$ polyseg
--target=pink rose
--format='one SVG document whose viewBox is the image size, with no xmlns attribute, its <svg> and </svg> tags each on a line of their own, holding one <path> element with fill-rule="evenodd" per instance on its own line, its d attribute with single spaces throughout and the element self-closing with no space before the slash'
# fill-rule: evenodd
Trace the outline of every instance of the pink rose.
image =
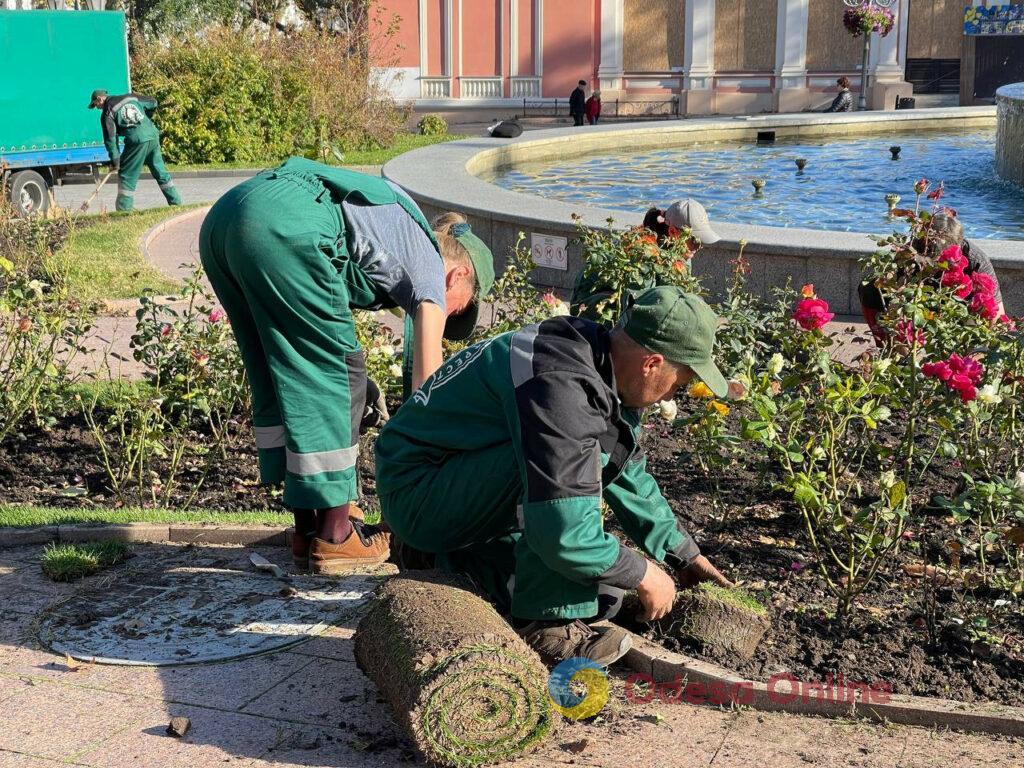
<svg viewBox="0 0 1024 768">
<path fill-rule="evenodd" d="M 947 362 L 931 362 L 922 364 L 921 369 L 924 375 L 931 378 L 936 378 L 942 381 L 948 381 L 953 374 L 952 370 Z"/>
<path fill-rule="evenodd" d="M 1016 329 L 1016 323 L 1011 317 L 1006 314 L 1004 314 L 999 318 L 999 322 L 1005 325 L 1008 330 L 1012 331 Z"/>
<path fill-rule="evenodd" d="M 211 324 L 216 324 L 220 322 L 225 318 L 226 314 L 222 309 L 216 308 L 210 312 L 208 319 Z"/>
<path fill-rule="evenodd" d="M 968 265 L 967 259 L 964 255 L 960 246 L 955 244 L 949 246 L 941 253 L 940 262 L 944 262 L 948 264 L 947 269 L 951 269 L 955 271 L 962 271 L 966 269 Z"/>
<path fill-rule="evenodd" d="M 996 290 L 996 282 L 992 276 L 987 274 L 978 272 L 971 275 L 972 277 L 976 292 L 994 294 Z"/>
<path fill-rule="evenodd" d="M 949 288 L 955 288 L 955 295 L 961 299 L 965 299 L 969 297 L 973 289 L 973 282 L 970 276 L 961 270 L 957 269 L 950 269 L 943 273 L 941 281 L 941 286 Z"/>
<path fill-rule="evenodd" d="M 971 312 L 979 315 L 987 320 L 995 320 L 999 314 L 999 308 L 994 296 L 992 293 L 975 291 L 970 307 Z"/>
<path fill-rule="evenodd" d="M 894 336 L 897 341 L 910 346 L 916 344 L 920 346 L 925 344 L 926 338 L 924 332 L 913 325 L 909 320 L 903 319 L 898 322 L 894 330 Z"/>
<path fill-rule="evenodd" d="M 962 356 L 955 354 L 951 354 L 948 360 L 948 364 L 954 373 L 966 375 L 973 384 L 979 383 L 984 374 L 984 369 L 981 363 L 973 358 Z"/>
<path fill-rule="evenodd" d="M 835 313 L 829 313 L 827 301 L 815 298 L 804 298 L 798 303 L 794 312 L 793 319 L 805 330 L 819 329 L 833 319 Z"/>
<path fill-rule="evenodd" d="M 925 178 L 923 178 L 914 183 L 914 190 L 917 195 L 921 195 L 925 193 L 929 186 L 930 182 Z"/>
<path fill-rule="evenodd" d="M 548 292 L 543 294 L 541 298 L 547 304 L 552 307 L 556 306 L 559 302 L 558 297 L 552 292 Z"/>
<path fill-rule="evenodd" d="M 172 326 L 169 324 L 163 324 L 160 331 L 160 337 L 168 337 L 172 332 Z"/>
<path fill-rule="evenodd" d="M 936 201 L 940 200 L 944 194 L 944 181 L 940 181 L 940 185 L 927 194 L 927 199 L 931 200 Z"/>
</svg>

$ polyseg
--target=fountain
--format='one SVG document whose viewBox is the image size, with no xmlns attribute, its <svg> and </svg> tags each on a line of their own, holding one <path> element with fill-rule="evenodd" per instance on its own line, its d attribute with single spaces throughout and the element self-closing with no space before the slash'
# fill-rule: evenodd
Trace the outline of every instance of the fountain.
<svg viewBox="0 0 1024 768">
<path fill-rule="evenodd" d="M 996 92 L 997 114 L 996 161 L 997 173 L 1003 178 L 1024 186 L 1024 83 L 1018 83 L 1000 87 Z"/>
</svg>

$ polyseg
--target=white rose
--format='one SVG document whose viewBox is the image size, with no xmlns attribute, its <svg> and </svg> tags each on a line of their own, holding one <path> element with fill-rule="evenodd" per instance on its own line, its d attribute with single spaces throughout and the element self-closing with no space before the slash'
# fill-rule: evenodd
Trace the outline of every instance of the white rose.
<svg viewBox="0 0 1024 768">
<path fill-rule="evenodd" d="M 402 376 L 403 371 L 401 365 L 395 363 L 390 365 L 388 371 L 391 376 L 397 378 Z"/>
<path fill-rule="evenodd" d="M 550 314 L 552 317 L 561 316 L 568 316 L 570 313 L 569 305 L 564 301 L 559 300 L 550 306 Z"/>
<path fill-rule="evenodd" d="M 877 373 L 883 373 L 888 370 L 892 363 L 891 358 L 878 358 L 873 363 L 873 367 Z"/>
<path fill-rule="evenodd" d="M 678 406 L 674 400 L 666 400 L 658 403 L 659 412 L 662 418 L 670 422 L 675 420 L 678 410 Z"/>
<path fill-rule="evenodd" d="M 978 392 L 978 399 L 983 403 L 993 405 L 1000 403 L 1003 399 L 998 393 L 998 387 L 994 384 L 985 384 Z"/>
<path fill-rule="evenodd" d="M 782 354 L 777 352 L 769 359 L 767 366 L 767 370 L 770 375 L 778 375 L 783 369 L 785 364 L 785 360 Z"/>
</svg>

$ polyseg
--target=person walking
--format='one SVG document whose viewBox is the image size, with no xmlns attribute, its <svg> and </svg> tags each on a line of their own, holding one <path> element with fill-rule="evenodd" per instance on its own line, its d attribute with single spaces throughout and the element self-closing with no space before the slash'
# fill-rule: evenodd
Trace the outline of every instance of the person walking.
<svg viewBox="0 0 1024 768">
<path fill-rule="evenodd" d="M 629 651 L 629 634 L 619 628 L 594 629 L 588 623 L 615 614 L 625 589 L 636 589 L 647 619 L 663 618 L 671 610 L 677 584 L 657 563 L 667 564 L 683 588 L 707 580 L 728 587 L 729 581 L 709 562 L 675 515 L 648 471 L 640 441 L 642 408 L 673 397 L 696 377 L 723 398 L 729 386 L 712 359 L 718 318 L 703 300 L 672 285 L 641 293 L 613 330 L 581 318 L 561 316 L 489 339 L 467 348 L 431 377 L 382 429 L 375 445 L 377 486 L 384 520 L 405 549 L 431 555 L 442 569 L 467 573 L 549 664 L 580 655 L 607 666 Z M 606 502 L 623 533 L 640 551 L 626 546 L 605 529 L 601 501 Z"/>
<path fill-rule="evenodd" d="M 839 90 L 837 95 L 830 106 L 824 111 L 829 113 L 836 112 L 849 112 L 853 110 L 853 101 L 852 94 L 850 90 L 850 82 L 847 76 L 842 76 L 837 79 Z"/>
<path fill-rule="evenodd" d="M 118 173 L 118 189 L 115 205 L 117 211 L 132 211 L 134 204 L 134 195 L 143 166 L 147 166 L 169 205 L 180 205 L 182 201 L 163 160 L 160 148 L 160 133 L 150 117 L 157 107 L 157 102 L 151 97 L 133 93 L 111 96 L 104 90 L 94 90 L 91 97 L 88 107 L 101 109 L 100 119 L 104 138 L 104 144 L 109 156 L 112 170 Z M 118 145 L 118 137 L 124 137 L 124 151 L 120 151 Z"/>
<path fill-rule="evenodd" d="M 574 126 L 582 126 L 584 123 L 584 119 L 586 111 L 586 80 L 579 80 L 577 86 L 570 95 L 569 104 L 569 112 L 573 119 Z"/>
<path fill-rule="evenodd" d="M 199 246 L 202 265 L 231 322 L 252 391 L 252 412 L 261 479 L 266 484 L 284 483 L 283 503 L 294 513 L 293 557 L 297 568 L 329 575 L 384 562 L 390 553 L 388 535 L 363 524 L 357 508 L 357 462 L 359 425 L 363 418 L 367 381 L 364 355 L 356 337 L 353 309 L 402 308 L 407 314 L 405 344 L 411 354 L 412 384 L 416 388 L 442 364 L 442 337 L 459 340 L 468 337 L 476 325 L 480 302 L 495 282 L 491 252 L 462 218 L 450 217 L 433 232 L 417 205 L 397 186 L 383 179 L 295 157 L 231 189 L 213 205 L 200 230 Z"/>
<path fill-rule="evenodd" d="M 601 112 L 601 91 L 595 90 L 591 96 L 585 101 L 585 115 L 589 125 L 594 125 L 598 123 Z"/>
</svg>

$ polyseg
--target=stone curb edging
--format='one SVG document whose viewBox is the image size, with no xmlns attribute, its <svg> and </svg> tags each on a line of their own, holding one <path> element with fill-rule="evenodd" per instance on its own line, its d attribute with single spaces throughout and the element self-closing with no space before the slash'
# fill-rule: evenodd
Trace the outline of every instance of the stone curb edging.
<svg viewBox="0 0 1024 768">
<path fill-rule="evenodd" d="M 855 716 L 874 721 L 926 727 L 942 727 L 965 732 L 1024 737 L 1024 709 L 996 704 L 971 704 L 936 698 L 891 694 L 883 701 L 861 702 L 861 692 L 857 691 L 853 701 L 829 699 L 805 688 L 802 695 L 794 695 L 788 685 L 777 690 L 762 682 L 746 680 L 727 669 L 714 664 L 672 652 L 631 632 L 632 648 L 623 661 L 634 672 L 650 677 L 657 683 L 702 684 L 709 697 L 724 695 L 726 705 L 731 701 L 761 711 L 773 711 L 838 718 Z"/>
<path fill-rule="evenodd" d="M 129 542 L 210 544 L 251 546 L 256 545 L 285 546 L 290 543 L 291 527 L 266 525 L 258 526 L 203 524 L 129 523 L 125 524 L 74 524 L 13 528 L 0 528 L 0 548 L 34 545 L 61 542 L 81 542 L 115 540 Z"/>
</svg>

